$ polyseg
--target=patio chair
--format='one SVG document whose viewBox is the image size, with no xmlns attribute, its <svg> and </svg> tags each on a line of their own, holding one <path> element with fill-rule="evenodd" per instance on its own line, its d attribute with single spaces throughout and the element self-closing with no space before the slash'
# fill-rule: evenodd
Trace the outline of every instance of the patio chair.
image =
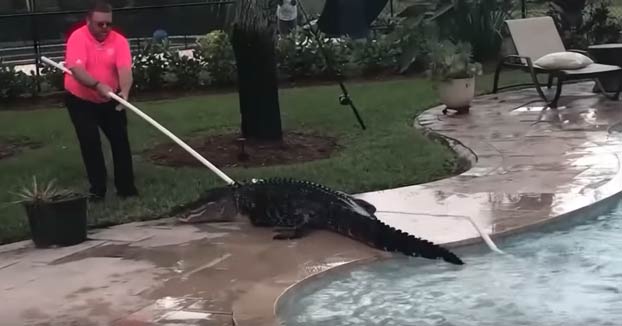
<svg viewBox="0 0 622 326">
<path fill-rule="evenodd" d="M 499 77 L 503 68 L 508 67 L 525 71 L 531 74 L 532 82 L 542 100 L 531 101 L 530 103 L 543 101 L 547 104 L 542 110 L 538 122 L 546 108 L 556 109 L 561 95 L 564 81 L 593 79 L 603 95 L 613 100 L 618 100 L 622 87 L 622 83 L 619 83 L 620 87 L 614 94 L 608 94 L 603 87 L 598 77 L 616 75 L 622 78 L 622 68 L 618 66 L 593 63 L 583 68 L 567 70 L 555 70 L 545 69 L 534 64 L 536 60 L 548 54 L 559 52 L 577 52 L 590 57 L 587 52 L 579 50 L 567 50 L 564 45 L 552 18 L 548 16 L 541 17 L 506 20 L 506 25 L 509 31 L 517 54 L 504 57 L 498 64 L 494 78 L 493 94 L 502 89 L 533 84 L 511 85 L 499 88 Z M 548 96 L 543 89 L 543 85 L 538 80 L 538 74 L 548 74 L 548 90 L 552 87 L 553 79 L 557 80 L 555 93 L 553 97 Z"/>
</svg>

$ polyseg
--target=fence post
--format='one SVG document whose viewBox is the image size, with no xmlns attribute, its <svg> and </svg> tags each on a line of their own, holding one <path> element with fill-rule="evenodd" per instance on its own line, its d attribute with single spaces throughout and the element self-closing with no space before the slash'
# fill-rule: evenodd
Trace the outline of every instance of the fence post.
<svg viewBox="0 0 622 326">
<path fill-rule="evenodd" d="M 41 92 L 40 71 L 40 49 L 38 28 L 36 20 L 36 16 L 34 14 L 36 11 L 36 0 L 28 0 L 32 2 L 30 7 L 31 11 L 31 26 L 32 30 L 33 44 L 35 55 L 35 74 L 36 92 L 37 94 Z"/>
</svg>

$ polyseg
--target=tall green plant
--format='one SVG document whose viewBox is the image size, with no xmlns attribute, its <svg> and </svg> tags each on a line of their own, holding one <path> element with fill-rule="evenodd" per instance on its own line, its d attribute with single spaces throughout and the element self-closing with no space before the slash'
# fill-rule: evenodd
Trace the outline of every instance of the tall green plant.
<svg viewBox="0 0 622 326">
<path fill-rule="evenodd" d="M 473 60 L 472 47 L 469 43 L 463 42 L 454 43 L 448 40 L 442 40 L 434 44 L 430 49 L 430 58 L 428 75 L 431 79 L 439 81 L 445 81 L 453 79 L 471 78 L 482 74 L 482 68 L 481 64 Z"/>
<path fill-rule="evenodd" d="M 427 31 L 435 26 L 439 35 L 444 39 L 448 39 L 454 42 L 467 42 L 472 46 L 474 58 L 479 61 L 493 58 L 498 54 L 503 40 L 502 31 L 504 21 L 512 16 L 514 8 L 511 0 L 441 0 L 430 2 L 423 0 L 418 0 L 404 9 L 398 16 L 404 18 L 400 23 L 401 27 L 395 31 L 401 35 L 408 34 L 409 38 L 404 41 L 401 62 L 402 70 L 413 63 L 421 53 L 422 44 L 426 45 L 430 42 L 422 42 L 421 36 L 430 33 Z"/>
<path fill-rule="evenodd" d="M 398 21 L 396 28 L 390 35 L 393 41 L 400 43 L 401 50 L 401 54 L 399 58 L 399 71 L 402 73 L 409 69 L 421 55 L 427 52 L 428 38 L 426 35 L 437 35 L 438 31 L 435 21 L 440 17 L 447 15 L 453 9 L 454 3 L 450 0 L 442 0 L 431 2 L 424 0 L 415 0 L 415 2 L 408 6 L 397 15 Z"/>
<path fill-rule="evenodd" d="M 82 195 L 84 195 L 76 191 L 69 189 L 60 188 L 56 186 L 56 180 L 54 179 L 50 181 L 41 183 L 37 180 L 36 176 L 33 176 L 32 183 L 28 186 L 24 186 L 16 192 L 10 192 L 18 198 L 14 203 L 24 203 L 37 204 L 46 203 L 68 199 Z"/>
<path fill-rule="evenodd" d="M 586 36 L 587 45 L 609 43 L 615 43 L 620 41 L 620 34 L 622 30 L 622 21 L 619 16 L 614 15 L 611 11 L 613 2 L 609 0 L 592 1 L 585 9 L 583 23 L 578 34 Z"/>
<path fill-rule="evenodd" d="M 455 0 L 453 8 L 449 13 L 438 18 L 437 22 L 441 30 L 443 36 L 455 42 L 466 42 L 470 43 L 473 51 L 473 56 L 475 60 L 482 61 L 493 59 L 497 56 L 501 46 L 503 38 L 502 31 L 505 20 L 510 18 L 514 9 L 513 4 L 511 0 Z"/>
<path fill-rule="evenodd" d="M 622 23 L 619 17 L 615 16 L 611 11 L 612 4 L 612 0 L 597 0 L 587 3 L 583 0 L 575 0 L 567 2 L 557 1 L 551 1 L 549 11 L 546 13 L 553 18 L 564 43 L 567 48 L 582 49 L 586 49 L 590 44 L 615 43 L 620 40 L 620 32 L 622 29 Z"/>
</svg>

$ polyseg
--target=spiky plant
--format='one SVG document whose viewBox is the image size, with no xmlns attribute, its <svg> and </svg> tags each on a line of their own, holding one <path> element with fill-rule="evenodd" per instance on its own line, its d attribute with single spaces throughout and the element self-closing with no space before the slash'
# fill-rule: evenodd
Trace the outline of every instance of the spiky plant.
<svg viewBox="0 0 622 326">
<path fill-rule="evenodd" d="M 19 191 L 11 193 L 20 198 L 13 203 L 29 203 L 34 204 L 47 203 L 71 198 L 77 195 L 77 193 L 71 190 L 57 187 L 55 179 L 42 183 L 38 182 L 36 176 L 33 176 L 32 183 L 30 186 L 24 186 Z"/>
</svg>

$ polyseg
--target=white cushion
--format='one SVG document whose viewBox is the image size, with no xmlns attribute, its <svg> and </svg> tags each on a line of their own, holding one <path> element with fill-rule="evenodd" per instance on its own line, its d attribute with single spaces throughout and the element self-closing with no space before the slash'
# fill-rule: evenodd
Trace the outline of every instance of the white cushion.
<svg viewBox="0 0 622 326">
<path fill-rule="evenodd" d="M 544 69 L 551 70 L 569 70 L 585 68 L 587 66 L 594 63 L 590 58 L 582 54 L 574 52 L 555 52 L 543 56 L 535 61 L 534 64 L 539 67 Z"/>
</svg>

